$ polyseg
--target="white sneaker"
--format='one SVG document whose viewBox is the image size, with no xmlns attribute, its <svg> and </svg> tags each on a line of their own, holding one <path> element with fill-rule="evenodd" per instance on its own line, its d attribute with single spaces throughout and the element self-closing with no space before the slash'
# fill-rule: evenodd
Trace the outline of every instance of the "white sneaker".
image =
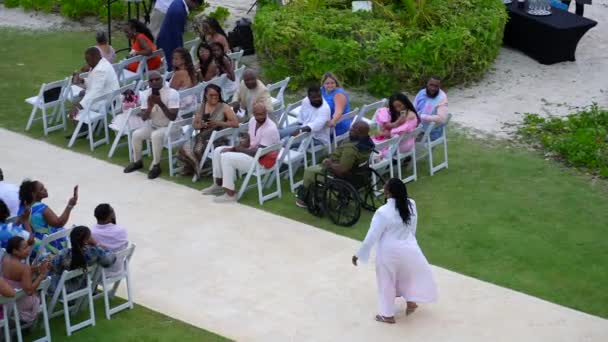
<svg viewBox="0 0 608 342">
<path fill-rule="evenodd" d="M 232 196 L 229 196 L 229 195 L 225 193 L 222 195 L 214 198 L 213 201 L 217 203 L 228 203 L 235 202 L 237 201 L 237 197 L 236 195 Z"/>
<path fill-rule="evenodd" d="M 223 193 L 224 192 L 222 187 L 214 183 L 210 186 L 202 190 L 201 193 L 204 195 L 219 195 Z"/>
</svg>

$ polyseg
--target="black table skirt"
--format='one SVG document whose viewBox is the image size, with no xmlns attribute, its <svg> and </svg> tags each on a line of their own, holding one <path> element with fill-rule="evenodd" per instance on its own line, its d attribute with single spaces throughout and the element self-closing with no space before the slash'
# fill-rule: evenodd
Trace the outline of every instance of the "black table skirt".
<svg viewBox="0 0 608 342">
<path fill-rule="evenodd" d="M 533 16 L 528 14 L 525 9 L 518 8 L 516 0 L 506 6 L 510 17 L 505 28 L 503 43 L 522 51 L 542 64 L 552 64 L 567 61 L 575 61 L 575 53 L 578 42 L 589 29 L 595 26 L 597 22 L 568 12 L 557 8 L 552 8 L 552 14 L 548 16 Z"/>
</svg>

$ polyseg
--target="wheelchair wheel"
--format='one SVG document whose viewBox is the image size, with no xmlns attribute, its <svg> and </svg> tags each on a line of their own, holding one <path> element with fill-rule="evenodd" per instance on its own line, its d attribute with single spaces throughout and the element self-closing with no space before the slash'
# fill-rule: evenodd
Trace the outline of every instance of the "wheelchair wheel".
<svg viewBox="0 0 608 342">
<path fill-rule="evenodd" d="M 355 224 L 360 217 L 361 201 L 358 192 L 353 186 L 346 182 L 338 179 L 333 179 L 327 183 L 327 186 L 325 190 L 324 208 L 326 213 L 335 224 L 343 226 L 351 226 Z"/>
<path fill-rule="evenodd" d="M 323 188 L 319 188 L 318 186 L 312 186 L 307 196 L 306 201 L 308 211 L 313 215 L 319 217 L 323 216 Z"/>
<path fill-rule="evenodd" d="M 373 176 L 369 178 L 371 183 L 362 189 L 363 192 L 361 196 L 362 200 L 361 206 L 365 209 L 369 211 L 376 211 L 379 207 L 385 203 L 384 188 L 385 182 L 383 178 L 379 173 L 372 169 Z"/>
</svg>

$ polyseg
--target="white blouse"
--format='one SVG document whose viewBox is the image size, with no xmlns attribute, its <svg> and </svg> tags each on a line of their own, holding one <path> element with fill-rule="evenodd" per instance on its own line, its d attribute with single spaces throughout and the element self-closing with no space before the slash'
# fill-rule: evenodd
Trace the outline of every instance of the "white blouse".
<svg viewBox="0 0 608 342">
<path fill-rule="evenodd" d="M 409 199 L 411 217 L 409 225 L 404 223 L 396 207 L 396 202 L 393 198 L 389 198 L 386 204 L 380 207 L 375 213 L 371 222 L 370 228 L 359 250 L 356 255 L 361 262 L 368 262 L 371 250 L 376 243 L 380 241 L 391 240 L 402 240 L 415 239 L 416 228 L 417 224 L 417 213 L 415 201 L 413 199 Z"/>
</svg>

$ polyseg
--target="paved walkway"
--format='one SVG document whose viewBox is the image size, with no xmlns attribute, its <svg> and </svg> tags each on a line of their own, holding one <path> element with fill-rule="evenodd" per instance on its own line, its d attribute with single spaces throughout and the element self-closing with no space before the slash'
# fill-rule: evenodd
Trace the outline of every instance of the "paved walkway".
<svg viewBox="0 0 608 342">
<path fill-rule="evenodd" d="M 608 321 L 439 268 L 434 268 L 441 295 L 438 303 L 421 307 L 413 316 L 405 318 L 402 311 L 395 326 L 375 323 L 375 278 L 372 266 L 354 268 L 350 263 L 350 257 L 358 246 L 358 242 L 252 208 L 236 204 L 218 205 L 194 190 L 162 180 L 149 181 L 143 173 L 124 175 L 120 167 L 0 129 L 0 149 L 5 177 L 16 184 L 26 177 L 43 180 L 49 192 L 48 204 L 57 211 L 63 209 L 74 185 L 79 183 L 81 198 L 69 223 L 92 224 L 95 204 L 109 201 L 116 209 L 119 223 L 126 225 L 137 248 L 132 264 L 136 302 L 192 324 L 240 341 L 457 341 L 608 341 Z M 424 227 L 419 227 L 419 234 L 424 234 Z"/>
</svg>

